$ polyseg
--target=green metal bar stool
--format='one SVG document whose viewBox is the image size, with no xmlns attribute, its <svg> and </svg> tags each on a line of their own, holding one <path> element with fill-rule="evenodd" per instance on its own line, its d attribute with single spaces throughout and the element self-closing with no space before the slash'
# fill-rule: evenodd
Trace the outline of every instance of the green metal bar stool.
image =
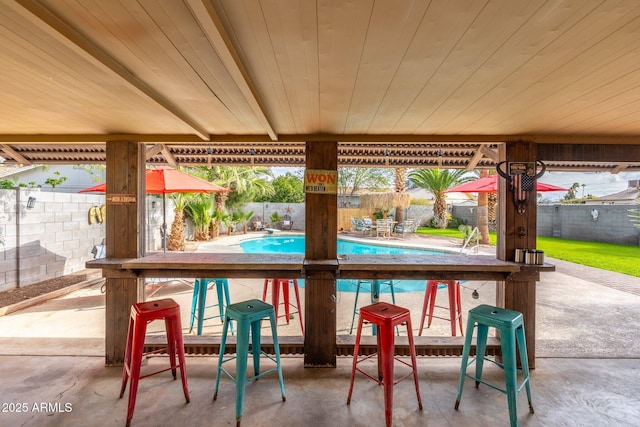
<svg viewBox="0 0 640 427">
<path fill-rule="evenodd" d="M 281 364 L 275 313 L 273 306 L 257 299 L 253 299 L 227 306 L 221 342 L 215 389 L 213 400 L 217 400 L 220 378 L 222 373 L 226 374 L 236 385 L 236 426 L 240 426 L 243 408 L 246 382 L 255 380 L 274 371 L 278 372 L 282 401 L 286 400 Z M 261 320 L 269 317 L 271 326 L 275 358 L 260 350 L 260 330 Z M 225 350 L 228 328 L 231 320 L 237 321 L 236 356 L 224 359 Z M 260 373 L 260 358 L 261 354 L 275 363 L 276 366 Z M 223 364 L 236 359 L 236 378 L 223 368 Z M 249 351 L 253 356 L 254 377 L 247 378 L 247 365 Z M 249 350 L 249 342 L 251 334 L 251 350 Z"/>
<path fill-rule="evenodd" d="M 482 383 L 507 395 L 510 420 L 510 425 L 514 427 L 518 426 L 517 409 L 517 394 L 525 387 L 529 405 L 529 413 L 534 413 L 531 396 L 529 371 L 525 337 L 523 315 L 519 312 L 487 305 L 481 305 L 469 311 L 466 336 L 463 351 L 455 409 L 458 410 L 462 393 L 465 377 L 475 379 L 476 389 Z M 482 380 L 482 369 L 485 359 L 503 368 L 505 377 L 505 389 L 501 388 Z M 486 344 L 489 327 L 495 328 L 500 334 L 502 354 L 502 363 L 486 357 Z M 468 363 L 473 332 L 477 323 L 478 332 L 476 350 L 476 356 Z M 476 362 L 475 375 L 467 374 L 467 368 Z M 517 369 L 516 350 L 516 343 L 519 350 L 521 369 Z M 522 374 L 522 381 L 518 386 L 518 371 Z"/>
<path fill-rule="evenodd" d="M 218 316 L 205 317 L 205 309 L 219 306 L 219 318 L 222 323 L 224 320 L 224 307 L 230 305 L 230 299 L 228 285 L 228 280 L 225 278 L 216 278 L 214 279 L 202 278 L 195 279 L 192 301 L 189 332 L 192 332 L 195 318 L 197 321 L 197 335 L 202 335 L 204 321 Z M 211 283 L 216 289 L 218 303 L 206 307 L 206 298 L 208 287 Z M 234 334 L 233 325 L 231 325 L 231 333 Z"/>
</svg>

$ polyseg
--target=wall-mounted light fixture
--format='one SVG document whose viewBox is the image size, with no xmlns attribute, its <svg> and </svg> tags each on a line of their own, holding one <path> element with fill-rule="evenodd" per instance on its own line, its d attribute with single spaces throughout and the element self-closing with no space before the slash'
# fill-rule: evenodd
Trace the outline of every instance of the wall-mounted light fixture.
<svg viewBox="0 0 640 427">
<path fill-rule="evenodd" d="M 31 209 L 35 206 L 36 198 L 34 197 L 29 197 L 26 205 L 27 209 Z"/>
</svg>

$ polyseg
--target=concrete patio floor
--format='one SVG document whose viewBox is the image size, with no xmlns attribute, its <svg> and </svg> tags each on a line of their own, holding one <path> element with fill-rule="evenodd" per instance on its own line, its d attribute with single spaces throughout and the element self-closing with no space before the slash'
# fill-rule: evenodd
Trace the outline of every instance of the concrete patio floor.
<svg viewBox="0 0 640 427">
<path fill-rule="evenodd" d="M 554 260 L 546 260 L 557 266 L 556 272 L 542 274 L 538 289 L 536 368 L 531 374 L 535 415 L 528 414 L 525 391 L 519 394 L 518 418 L 521 426 L 636 426 L 640 417 L 640 342 L 634 335 L 640 328 L 640 279 Z M 118 399 L 122 369 L 104 367 L 104 296 L 98 284 L 0 318 L 0 426 L 116 426 L 125 425 L 127 398 Z M 383 390 L 362 375 L 357 376 L 351 405 L 346 405 L 352 358 L 338 357 L 337 369 L 304 369 L 302 357 L 282 357 L 287 401 L 281 402 L 276 374 L 247 385 L 243 426 L 384 426 Z M 456 357 L 426 357 L 417 359 L 424 410 L 419 411 L 412 381 L 408 380 L 394 386 L 394 426 L 505 426 L 509 424 L 506 396 L 485 386 L 475 389 L 472 379 L 466 382 L 459 411 L 454 410 L 460 359 Z M 191 401 L 186 405 L 179 382 L 172 381 L 169 373 L 141 380 L 132 426 L 222 426 L 235 424 L 235 386 L 223 377 L 217 401 L 212 401 L 217 357 L 193 355 L 186 360 Z M 187 333 L 192 290 L 189 283 L 178 280 L 148 287 L 154 298 L 172 297 L 182 305 L 183 330 Z M 494 283 L 467 282 L 462 286 L 464 312 L 479 303 L 495 303 Z M 232 301 L 262 297 L 262 280 L 235 279 L 230 281 Z M 348 334 L 354 302 L 352 293 L 343 292 L 338 295 L 338 334 Z M 415 334 L 419 324 L 423 293 L 398 293 L 396 303 L 411 309 Z M 300 335 L 300 327 L 296 316 L 289 325 L 280 320 L 279 335 Z M 427 335 L 449 335 L 449 323 L 436 318 Z M 502 371 L 488 363 L 484 375 L 500 384 Z M 222 328 L 216 319 L 206 321 L 204 334 L 220 334 Z M 215 251 L 232 242 L 223 240 L 199 246 L 198 251 Z M 166 357 L 149 358 L 147 370 L 166 363 Z M 400 244 L 427 243 L 420 238 L 396 239 Z M 162 324 L 151 325 L 151 333 L 163 331 Z M 471 299 L 472 289 L 479 289 L 480 299 Z M 443 240 L 429 246 L 452 246 Z M 490 253 L 493 248 L 483 248 L 481 252 Z M 398 376 L 407 369 L 396 368 Z"/>
</svg>

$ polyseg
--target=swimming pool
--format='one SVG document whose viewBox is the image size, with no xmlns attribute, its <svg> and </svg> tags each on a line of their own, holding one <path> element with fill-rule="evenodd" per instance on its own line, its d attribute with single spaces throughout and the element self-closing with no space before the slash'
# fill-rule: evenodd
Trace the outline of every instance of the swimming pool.
<svg viewBox="0 0 640 427">
<path fill-rule="evenodd" d="M 305 236 L 297 236 L 287 235 L 285 236 L 266 236 L 242 241 L 239 246 L 246 253 L 296 253 L 305 254 Z M 423 254 L 427 256 L 436 254 L 441 255 L 448 253 L 444 251 L 410 248 L 405 247 L 364 243 L 341 239 L 338 239 L 337 254 Z M 426 280 L 393 280 L 394 292 L 409 292 L 424 291 L 426 286 Z M 355 292 L 358 280 L 338 279 L 337 284 L 338 291 Z M 391 292 L 388 287 L 382 286 L 381 292 Z M 299 287 L 304 287 L 304 280 L 298 279 Z"/>
</svg>

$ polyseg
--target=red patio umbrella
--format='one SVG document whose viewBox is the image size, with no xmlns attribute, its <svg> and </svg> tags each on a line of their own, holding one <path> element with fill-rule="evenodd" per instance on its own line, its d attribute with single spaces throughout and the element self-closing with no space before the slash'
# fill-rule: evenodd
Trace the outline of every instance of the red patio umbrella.
<svg viewBox="0 0 640 427">
<path fill-rule="evenodd" d="M 165 200 L 166 193 L 202 193 L 231 192 L 232 190 L 226 188 L 172 168 L 146 169 L 146 192 L 153 194 L 162 194 L 163 198 L 163 248 L 166 252 L 166 233 L 167 227 L 166 223 Z M 85 189 L 80 190 L 79 193 L 98 192 L 106 192 L 106 183 L 102 183 Z"/>
<path fill-rule="evenodd" d="M 445 191 L 446 192 L 480 193 L 493 193 L 498 191 L 498 174 L 493 174 L 488 176 L 453 187 Z M 569 191 L 568 189 L 557 186 L 536 181 L 536 186 L 537 192 Z"/>
</svg>

